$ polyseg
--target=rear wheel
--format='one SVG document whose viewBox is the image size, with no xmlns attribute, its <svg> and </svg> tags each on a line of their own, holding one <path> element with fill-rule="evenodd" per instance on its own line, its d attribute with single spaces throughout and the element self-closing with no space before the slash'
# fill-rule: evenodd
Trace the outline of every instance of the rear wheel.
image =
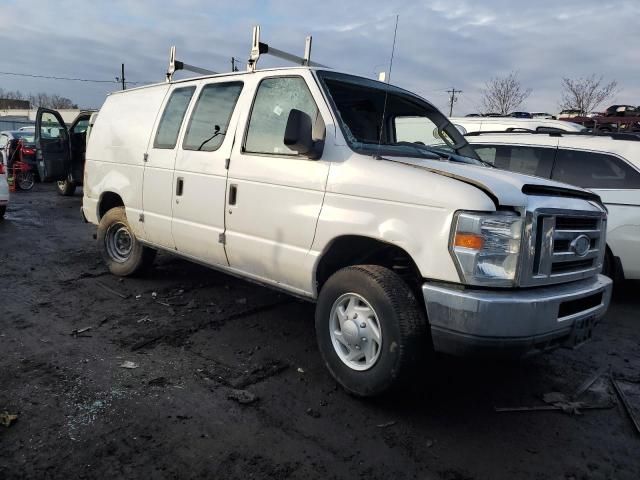
<svg viewBox="0 0 640 480">
<path fill-rule="evenodd" d="M 56 182 L 56 188 L 58 193 L 63 196 L 72 196 L 75 192 L 76 188 L 76 184 L 72 182 L 68 180 L 64 180 Z"/>
<path fill-rule="evenodd" d="M 107 212 L 100 221 L 97 232 L 97 237 L 103 257 L 111 273 L 120 276 L 130 276 L 143 271 L 152 264 L 156 254 L 155 250 L 145 246 L 138 241 L 133 233 L 127 220 L 124 207 L 116 207 Z"/>
<path fill-rule="evenodd" d="M 318 300 L 315 323 L 318 345 L 325 364 L 336 380 L 349 392 L 355 395 L 365 397 L 378 395 L 396 386 L 407 378 L 424 353 L 432 348 L 426 334 L 426 319 L 422 308 L 408 285 L 393 271 L 383 267 L 372 265 L 361 265 L 342 269 L 329 278 L 321 290 Z"/>
<path fill-rule="evenodd" d="M 4 219 L 4 216 L 6 212 L 6 206 L 2 205 L 4 206 L 0 206 L 0 220 Z"/>
</svg>

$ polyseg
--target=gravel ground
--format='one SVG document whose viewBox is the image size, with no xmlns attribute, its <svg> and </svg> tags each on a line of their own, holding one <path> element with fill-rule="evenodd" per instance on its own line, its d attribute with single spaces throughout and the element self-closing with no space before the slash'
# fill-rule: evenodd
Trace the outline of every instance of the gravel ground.
<svg viewBox="0 0 640 480">
<path fill-rule="evenodd" d="M 542 406 L 544 393 L 556 391 L 570 393 L 602 366 L 615 373 L 640 419 L 640 342 L 638 282 L 628 282 L 617 289 L 614 302 L 595 339 L 577 350 L 559 350 L 521 363 L 438 359 L 404 391 L 384 398 L 364 401 L 350 397 L 338 388 L 321 363 L 313 331 L 313 305 L 164 254 L 158 256 L 155 267 L 146 277 L 120 280 L 107 273 L 93 239 L 95 228 L 79 220 L 80 195 L 66 199 L 56 195 L 50 185 L 37 185 L 33 192 L 14 194 L 5 222 L 0 222 L 0 411 L 18 415 L 9 427 L 0 425 L 0 478 L 155 478 L 229 478 L 506 479 L 640 479 L 640 440 L 605 375 L 580 399 L 603 408 L 583 411 L 581 415 L 552 411 L 498 413 L 494 406 Z"/>
</svg>

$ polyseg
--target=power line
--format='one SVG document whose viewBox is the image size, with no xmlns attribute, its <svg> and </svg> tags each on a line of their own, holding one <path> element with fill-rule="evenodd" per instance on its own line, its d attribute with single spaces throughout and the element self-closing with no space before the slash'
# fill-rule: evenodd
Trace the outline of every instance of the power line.
<svg viewBox="0 0 640 480">
<path fill-rule="evenodd" d="M 92 83 L 120 83 L 119 79 L 117 80 L 110 80 L 90 79 L 67 77 L 63 77 L 44 75 L 31 74 L 11 72 L 6 72 L 0 71 L 0 75 L 6 75 L 22 77 L 38 78 L 67 81 L 76 81 Z M 159 83 L 155 81 L 139 81 L 135 82 L 127 81 L 128 84 L 144 84 Z"/>
</svg>

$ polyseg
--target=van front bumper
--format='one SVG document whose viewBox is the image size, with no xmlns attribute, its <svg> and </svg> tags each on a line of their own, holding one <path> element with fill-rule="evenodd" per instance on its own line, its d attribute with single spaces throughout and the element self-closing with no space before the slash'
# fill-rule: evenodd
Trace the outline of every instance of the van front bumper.
<svg viewBox="0 0 640 480">
<path fill-rule="evenodd" d="M 589 339 L 595 324 L 605 313 L 610 302 L 613 281 L 605 276 L 599 275 L 588 279 L 559 285 L 535 288 L 506 290 L 492 290 L 470 289 L 426 282 L 422 287 L 434 348 L 438 352 L 460 355 L 471 355 L 476 354 L 522 356 L 560 346 L 574 347 Z"/>
</svg>

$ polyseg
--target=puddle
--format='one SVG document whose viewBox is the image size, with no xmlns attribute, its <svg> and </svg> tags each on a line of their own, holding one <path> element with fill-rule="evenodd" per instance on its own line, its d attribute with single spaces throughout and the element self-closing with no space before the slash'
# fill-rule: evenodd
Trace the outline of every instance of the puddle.
<svg viewBox="0 0 640 480">
<path fill-rule="evenodd" d="M 42 227 L 53 222 L 51 219 L 45 220 L 37 211 L 21 210 L 12 210 L 10 209 L 6 211 L 4 222 L 33 227 Z"/>
</svg>

